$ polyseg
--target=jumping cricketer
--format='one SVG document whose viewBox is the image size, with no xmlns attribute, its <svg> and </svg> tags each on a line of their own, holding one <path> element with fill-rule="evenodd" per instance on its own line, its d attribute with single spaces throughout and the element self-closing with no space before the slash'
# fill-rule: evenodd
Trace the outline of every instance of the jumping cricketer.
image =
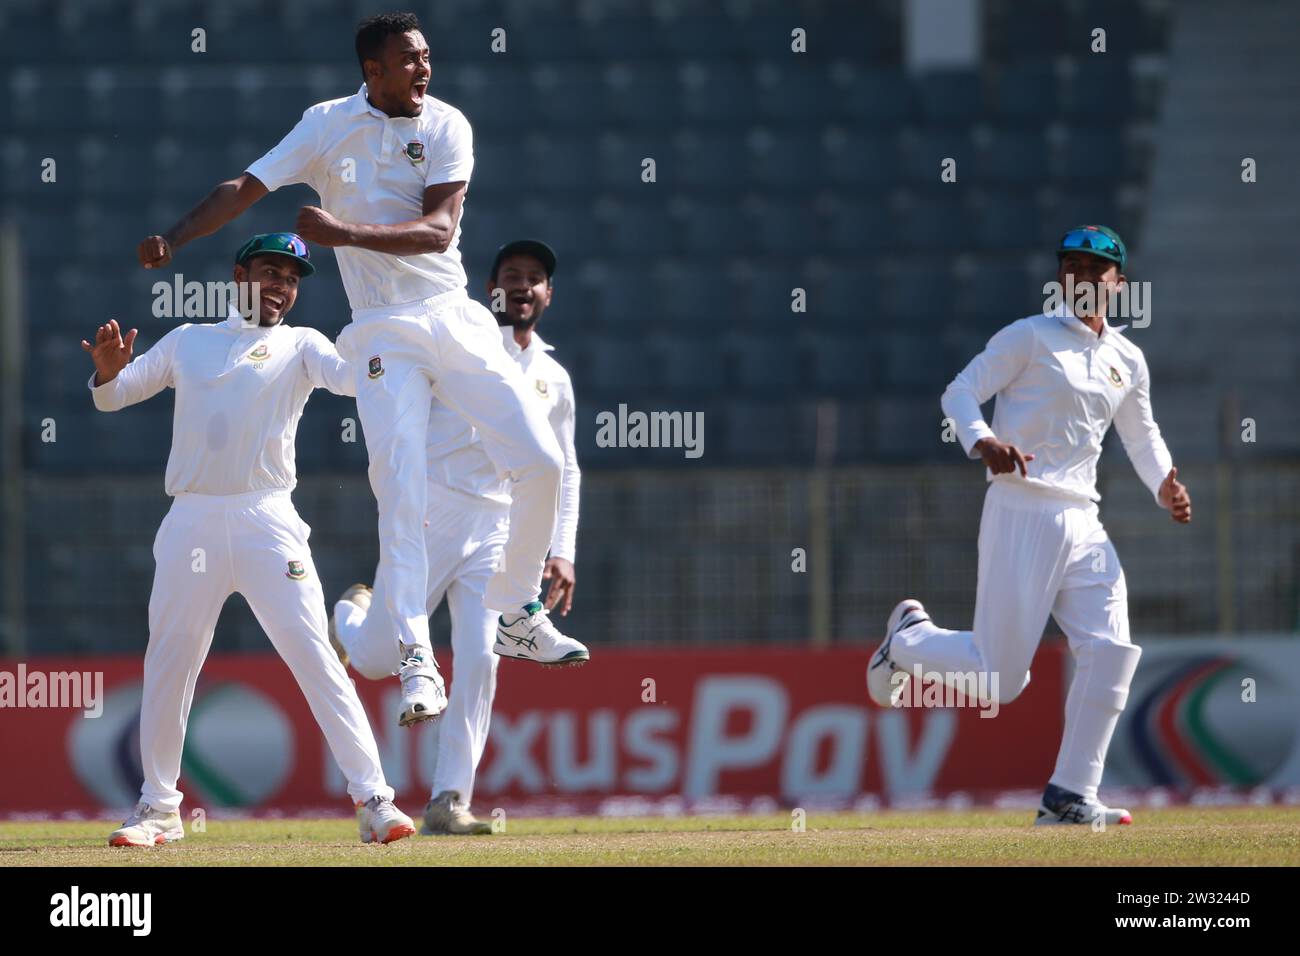
<svg viewBox="0 0 1300 956">
<path fill-rule="evenodd" d="M 574 664 L 587 660 L 585 649 L 576 640 L 557 661 L 544 658 L 524 639 L 503 639 L 483 601 L 484 590 L 503 551 L 509 528 L 511 488 L 496 472 L 478 434 L 449 409 L 435 402 L 430 415 L 428 437 L 429 476 L 428 501 L 424 530 L 430 569 L 426 607 L 431 614 L 446 597 L 451 618 L 454 671 L 449 701 L 438 731 L 438 748 L 430 801 L 424 811 L 422 834 L 490 834 L 491 824 L 476 819 L 470 811 L 477 767 L 486 746 L 495 691 L 498 655 L 553 664 Z M 551 302 L 556 258 L 549 246 L 536 240 L 519 240 L 499 248 L 486 286 L 489 300 L 501 298 L 503 310 L 497 313 L 506 349 L 519 364 L 530 387 L 530 399 L 543 411 L 562 449 L 565 461 L 559 515 L 544 575 L 551 583 L 546 604 L 564 615 L 571 609 L 576 581 L 574 566 L 581 476 L 574 443 L 575 407 L 572 380 L 535 329 Z M 378 680 L 395 672 L 397 649 L 384 620 L 367 612 L 375 599 L 367 585 L 350 587 L 336 605 L 331 622 L 337 650 L 364 676 Z"/>
<path fill-rule="evenodd" d="M 447 702 L 429 640 L 426 600 L 428 568 L 422 525 L 427 506 L 426 441 L 430 408 L 434 397 L 477 430 L 498 474 L 512 481 L 510 532 L 500 565 L 487 584 L 485 599 L 504 638 L 531 641 L 540 657 L 571 650 L 539 601 L 544 563 L 552 540 L 564 460 L 556 439 L 516 365 L 506 353 L 490 311 L 469 299 L 458 247 L 462 207 L 474 164 L 470 123 L 456 108 L 427 95 L 431 53 L 413 13 L 374 16 L 361 23 L 354 43 L 364 82 L 354 95 L 313 105 L 282 141 L 235 179 L 221 184 L 165 234 L 143 239 L 137 254 L 147 268 L 166 264 L 177 247 L 220 228 L 269 192 L 292 183 L 307 183 L 320 195 L 323 208 L 302 207 L 297 231 L 310 241 L 336 248 L 340 274 L 352 308 L 352 320 L 338 338 L 338 351 L 355 369 L 357 404 L 369 456 L 369 477 L 378 505 L 380 558 L 377 576 L 392 634 L 403 647 L 401 723 L 407 725 L 440 715 Z"/>
</svg>

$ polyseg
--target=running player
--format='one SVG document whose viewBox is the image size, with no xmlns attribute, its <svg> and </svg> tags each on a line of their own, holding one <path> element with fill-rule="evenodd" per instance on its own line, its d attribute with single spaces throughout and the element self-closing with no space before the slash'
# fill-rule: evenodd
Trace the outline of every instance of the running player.
<svg viewBox="0 0 1300 956">
<path fill-rule="evenodd" d="M 414 834 L 413 822 L 393 805 L 393 791 L 385 782 L 376 743 L 354 686 L 329 645 L 323 594 L 308 545 L 310 530 L 297 514 L 290 496 L 296 482 L 294 444 L 297 425 L 312 389 L 320 387 L 341 395 L 354 395 L 355 379 L 326 337 L 314 329 L 289 327 L 282 321 L 295 304 L 300 279 L 313 273 L 306 244 L 297 234 L 279 233 L 255 236 L 236 254 L 235 283 L 260 283 L 260 311 L 246 320 L 233 306 L 224 323 L 179 325 L 136 361 L 131 361 L 136 329 L 122 336 L 116 320 L 98 328 L 94 345 L 82 340 L 97 369 L 89 383 L 96 408 L 110 412 L 149 399 L 167 386 L 176 390 L 172 447 L 166 471 L 166 492 L 175 499 L 153 543 L 156 568 L 149 606 L 149 640 L 145 658 L 140 723 L 140 750 L 145 779 L 139 805 L 109 840 L 112 846 L 146 846 L 183 839 L 178 782 L 187 720 L 198 675 L 210 647 L 220 610 L 231 593 L 241 593 L 299 684 L 349 785 L 363 842 L 389 842 Z"/>
<path fill-rule="evenodd" d="M 473 167 L 472 134 L 466 118 L 453 107 L 426 94 L 430 76 L 429 48 L 413 13 L 369 17 L 358 28 L 355 45 L 364 83 L 355 95 L 311 106 L 284 139 L 236 179 L 221 184 L 164 235 L 145 238 L 137 251 L 142 264 L 153 269 L 169 262 L 175 249 L 226 224 L 267 193 L 290 183 L 307 183 L 320 195 L 323 208 L 303 207 L 297 229 L 306 239 L 334 248 L 353 314 L 338 341 L 339 352 L 356 368 L 358 409 L 369 454 L 369 478 L 378 503 L 380 554 L 377 582 L 383 585 L 388 623 L 403 649 L 401 723 L 408 724 L 439 716 L 447 701 L 429 641 L 426 597 L 428 566 L 421 525 L 426 509 L 426 440 L 429 412 L 434 397 L 476 428 L 497 472 L 513 481 L 509 536 L 501 565 L 486 585 L 486 605 L 500 614 L 497 625 L 504 639 L 520 639 L 546 649 L 564 642 L 540 601 L 541 576 L 553 533 L 564 457 L 541 409 L 529 399 L 522 375 L 505 351 L 491 313 L 468 298 L 458 246 L 462 206 Z"/>
<path fill-rule="evenodd" d="M 978 578 L 973 631 L 952 631 L 935 626 L 918 600 L 906 599 L 893 609 L 883 641 L 868 665 L 869 696 L 882 707 L 902 692 L 914 668 L 958 675 L 995 675 L 999 703 L 1013 701 L 1030 681 L 1029 667 L 1050 613 L 1066 634 L 1076 665 L 1066 703 L 1064 732 L 1056 766 L 1042 797 L 1035 824 L 1131 823 L 1129 811 L 1105 807 L 1097 798 L 1107 751 L 1141 653 L 1130 640 L 1125 579 L 1117 555 L 1099 519 L 1095 475 L 1103 438 L 1112 421 L 1140 478 L 1176 523 L 1191 521 L 1191 503 L 1152 415 L 1148 367 L 1140 349 L 1105 321 L 1110 299 L 1125 281 L 1126 247 L 1116 232 L 1103 226 L 1084 226 L 1067 232 L 1057 247 L 1059 285 L 1072 281 L 1078 297 L 1053 313 L 1025 317 L 1002 329 L 946 389 L 941 404 L 968 456 L 983 459 L 990 479 L 980 525 Z M 979 405 L 997 395 L 992 428 L 983 420 Z"/>
<path fill-rule="evenodd" d="M 581 644 L 566 638 L 547 650 L 501 639 L 492 612 L 485 610 L 482 597 L 491 573 L 501 557 L 509 526 L 510 486 L 498 476 L 477 433 L 449 409 L 435 402 L 428 424 L 429 490 L 424 532 L 430 567 L 427 609 L 431 614 L 446 596 L 451 619 L 454 674 L 448 706 L 441 721 L 433 783 L 421 830 L 424 834 L 490 834 L 491 824 L 476 819 L 470 811 L 476 771 L 487 741 L 496 683 L 497 655 L 548 664 L 579 664 L 589 656 Z M 496 312 L 506 348 L 520 365 L 531 388 L 531 399 L 544 411 L 564 453 L 565 464 L 559 518 L 543 578 L 551 581 L 546 603 L 566 616 L 572 605 L 576 580 L 574 566 L 581 477 L 574 444 L 575 406 L 571 379 L 535 330 L 552 299 L 556 256 L 549 246 L 536 240 L 522 240 L 503 245 L 496 255 L 487 285 L 489 301 L 502 300 L 503 311 Z M 382 617 L 368 614 L 373 599 L 370 587 L 360 584 L 350 587 L 336 605 L 330 626 L 341 658 L 369 679 L 392 675 L 399 664 L 396 647 Z"/>
</svg>

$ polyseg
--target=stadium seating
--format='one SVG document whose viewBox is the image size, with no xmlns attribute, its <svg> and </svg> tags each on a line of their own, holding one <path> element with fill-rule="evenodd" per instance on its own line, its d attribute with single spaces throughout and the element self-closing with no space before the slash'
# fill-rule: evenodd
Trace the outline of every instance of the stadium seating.
<svg viewBox="0 0 1300 956">
<path fill-rule="evenodd" d="M 985 0 L 978 67 L 915 72 L 904 65 L 901 0 L 842 0 L 797 5 L 809 52 L 790 53 L 791 5 L 775 0 L 705 5 L 596 0 L 580 3 L 459 0 L 427 11 L 434 51 L 432 92 L 461 108 L 475 126 L 476 165 L 460 238 L 472 295 L 480 296 L 494 249 L 521 234 L 547 238 L 559 251 L 555 304 L 542 329 L 572 373 L 583 416 L 624 404 L 707 411 L 709 467 L 811 463 L 818 402 L 837 404 L 835 463 L 951 460 L 951 449 L 938 440 L 938 393 L 999 325 L 1032 311 L 1052 265 L 1045 244 L 1076 221 L 1108 221 L 1127 234 L 1139 221 L 1150 156 L 1141 136 L 1159 102 L 1134 66 L 1167 46 L 1166 4 Z M 351 95 L 360 83 L 345 24 L 374 11 L 364 0 L 284 4 L 103 0 L 68 5 L 16 0 L 0 9 L 0 217 L 15 220 L 24 237 L 30 353 L 42 370 L 24 386 L 32 410 L 58 418 L 61 441 L 47 445 L 29 424 L 28 461 L 37 478 L 84 474 L 87 455 L 111 473 L 160 480 L 170 434 L 168 397 L 120 416 L 96 415 L 83 389 L 89 366 L 76 343 L 107 316 L 140 326 L 143 346 L 170 327 L 151 315 L 150 278 L 132 266 L 134 245 L 272 146 L 313 101 Z M 658 567 L 593 535 L 597 557 L 585 567 L 628 601 L 685 580 L 705 597 L 768 571 L 731 552 L 684 558 L 681 566 Z M 250 232 L 287 228 L 312 192 L 297 186 L 267 198 L 236 224 L 180 252 L 174 267 L 190 278 L 226 278 L 234 250 Z M 297 445 L 303 472 L 361 472 L 365 447 L 335 439 L 348 403 L 321 394 L 307 407 Z M 320 272 L 304 289 L 294 318 L 335 336 L 349 317 L 332 252 L 314 249 Z M 634 456 L 596 447 L 589 427 L 578 429 L 585 468 L 655 465 L 667 456 Z M 33 548 L 34 576 L 53 579 L 83 563 L 42 543 Z M 93 639 L 93 615 L 66 623 L 68 646 Z M 1093 25 L 1108 28 L 1109 51 L 1102 60 L 1087 48 Z M 690 623 L 668 617 L 659 638 L 682 639 Z M 190 52 L 192 29 L 206 27 L 207 53 Z M 57 158 L 58 182 L 41 182 L 43 158 Z M 957 159 L 957 182 L 940 182 L 940 162 Z M 506 28 L 508 53 L 490 51 L 494 28 Z M 58 598 L 43 595 L 31 615 L 36 624 Z M 807 312 L 791 312 L 793 288 L 805 290 Z M 868 548 L 850 567 L 880 570 Z M 1123 124 L 1096 120 L 1099 101 Z M 643 160 L 655 160 L 654 182 L 643 181 Z"/>
</svg>

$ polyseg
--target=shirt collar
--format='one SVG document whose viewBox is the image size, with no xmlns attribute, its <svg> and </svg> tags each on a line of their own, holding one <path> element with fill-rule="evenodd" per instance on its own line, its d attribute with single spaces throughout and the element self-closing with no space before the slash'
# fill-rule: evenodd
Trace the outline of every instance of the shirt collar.
<svg viewBox="0 0 1300 956">
<path fill-rule="evenodd" d="M 1070 311 L 1065 305 L 1062 305 L 1053 313 L 1060 323 L 1076 334 L 1087 334 L 1091 336 L 1091 330 Z M 1114 326 L 1109 324 L 1107 320 L 1103 317 L 1103 325 L 1101 334 L 1097 336 L 1098 341 L 1106 341 L 1108 334 L 1121 332 L 1129 326 L 1125 325 Z"/>
<path fill-rule="evenodd" d="M 234 304 L 228 304 L 228 315 L 225 324 L 229 328 L 236 331 L 258 332 L 265 333 L 284 325 L 284 320 L 271 327 L 264 327 L 259 324 L 254 326 L 246 325 L 244 319 Z"/>
<path fill-rule="evenodd" d="M 526 352 L 530 353 L 554 351 L 554 347 L 544 341 L 534 329 L 532 334 L 529 349 L 522 349 L 514 338 L 514 330 L 512 325 L 506 325 L 500 327 L 504 343 L 509 354 L 516 356 Z"/>
<path fill-rule="evenodd" d="M 358 91 L 353 97 L 349 98 L 348 107 L 350 114 L 357 115 L 368 112 L 372 115 L 386 120 L 390 118 L 382 111 L 370 104 L 367 97 L 368 92 L 366 84 L 363 82 Z"/>
</svg>

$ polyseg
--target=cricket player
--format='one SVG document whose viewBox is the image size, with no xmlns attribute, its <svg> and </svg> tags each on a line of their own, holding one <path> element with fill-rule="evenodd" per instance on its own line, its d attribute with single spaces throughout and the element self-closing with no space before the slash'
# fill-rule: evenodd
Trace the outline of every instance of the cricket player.
<svg viewBox="0 0 1300 956">
<path fill-rule="evenodd" d="M 565 637 L 571 649 L 556 662 L 540 656 L 526 641 L 504 640 L 482 599 L 493 569 L 502 556 L 509 529 L 511 488 L 497 473 L 478 433 L 448 408 L 435 401 L 428 429 L 429 487 L 424 531 L 430 569 L 426 607 L 431 614 L 446 597 L 451 618 L 454 677 L 448 706 L 441 719 L 431 798 L 425 809 L 421 834 L 490 834 L 491 824 L 476 819 L 470 811 L 476 771 L 486 745 L 495 690 L 498 655 L 543 663 L 578 664 L 588 659 L 585 647 Z M 574 567 L 581 473 L 576 459 L 574 395 L 570 377 L 535 330 L 552 299 L 556 256 L 548 244 L 522 239 L 499 248 L 486 286 L 489 300 L 502 302 L 497 315 L 506 349 L 518 363 L 530 385 L 531 399 L 545 414 L 563 452 L 565 462 L 558 519 L 543 577 L 551 582 L 546 605 L 566 616 L 572 605 L 576 580 Z M 382 604 L 363 583 L 349 588 L 335 607 L 330 627 L 341 657 L 369 679 L 381 679 L 396 672 L 398 649 L 382 616 L 367 613 L 373 601 Z"/>
<path fill-rule="evenodd" d="M 186 725 L 197 678 L 209 649 L 220 610 L 231 593 L 241 593 L 298 682 L 349 785 L 363 842 L 387 843 L 414 834 L 413 822 L 395 807 L 381 767 L 377 746 L 357 693 L 329 643 L 323 594 L 308 545 L 310 530 L 296 512 L 290 494 L 296 483 L 294 443 L 297 424 L 314 387 L 345 395 L 354 394 L 355 379 L 327 339 L 316 330 L 290 327 L 282 321 L 295 304 L 300 280 L 314 272 L 306 243 L 293 233 L 255 235 L 235 255 L 234 281 L 260 284 L 260 308 L 246 319 L 233 306 L 226 322 L 177 326 L 139 359 L 131 361 L 136 329 L 122 336 L 116 320 L 98 328 L 94 345 L 82 340 L 97 369 L 89 384 L 96 407 L 108 413 L 145 400 L 169 386 L 176 391 L 172 446 L 166 472 L 166 492 L 175 499 L 154 540 L 156 570 L 151 594 L 140 720 L 140 749 L 145 778 L 139 805 L 109 841 L 112 846 L 147 846 L 182 839 L 179 776 Z"/>
<path fill-rule="evenodd" d="M 302 207 L 297 229 L 307 240 L 336 248 L 340 273 L 352 308 L 352 321 L 338 338 L 338 352 L 356 368 L 358 409 L 368 450 L 370 482 L 378 503 L 380 559 L 377 577 L 392 632 L 403 648 L 401 724 L 438 717 L 447 702 L 429 640 L 426 600 L 428 572 L 422 524 L 426 509 L 426 436 L 433 397 L 477 429 L 497 472 L 512 481 L 510 532 L 498 570 L 488 582 L 485 599 L 504 639 L 531 642 L 543 659 L 565 644 L 540 601 L 541 575 L 553 535 L 564 457 L 517 365 L 507 356 L 491 312 L 469 299 L 458 247 L 462 206 L 474 164 L 470 123 L 453 107 L 426 94 L 430 76 L 429 48 L 413 13 L 375 16 L 361 22 L 354 42 L 364 81 L 357 94 L 311 106 L 283 140 L 238 177 L 220 185 L 164 235 L 145 238 L 137 251 L 143 266 L 158 267 L 169 261 L 175 249 L 226 224 L 267 193 L 290 183 L 307 183 L 320 195 L 323 208 Z"/>
<path fill-rule="evenodd" d="M 1016 699 L 1030 680 L 1029 667 L 1050 613 L 1065 633 L 1076 664 L 1065 708 L 1064 733 L 1055 769 L 1045 789 L 1035 824 L 1129 824 L 1130 812 L 1104 806 L 1096 797 L 1110 740 L 1125 702 L 1141 651 L 1130 640 L 1125 579 L 1116 552 L 1098 518 L 1096 469 L 1106 431 L 1113 421 L 1138 475 L 1176 523 L 1191 522 L 1191 502 L 1152 414 L 1148 368 L 1141 350 L 1105 320 L 1110 300 L 1124 284 L 1127 251 L 1119 235 L 1105 226 L 1084 226 L 1067 232 L 1059 243 L 1057 283 L 1076 292 L 1059 310 L 1023 318 L 1000 330 L 947 388 L 940 403 L 968 456 L 984 460 L 990 480 L 980 523 L 978 578 L 973 630 L 956 632 L 935 626 L 919 600 L 903 600 L 891 613 L 883 642 L 870 660 L 867 676 L 870 697 L 883 707 L 901 693 L 916 668 L 956 675 L 985 675 L 1000 704 Z M 992 427 L 983 420 L 979 405 L 997 395 Z"/>
</svg>

